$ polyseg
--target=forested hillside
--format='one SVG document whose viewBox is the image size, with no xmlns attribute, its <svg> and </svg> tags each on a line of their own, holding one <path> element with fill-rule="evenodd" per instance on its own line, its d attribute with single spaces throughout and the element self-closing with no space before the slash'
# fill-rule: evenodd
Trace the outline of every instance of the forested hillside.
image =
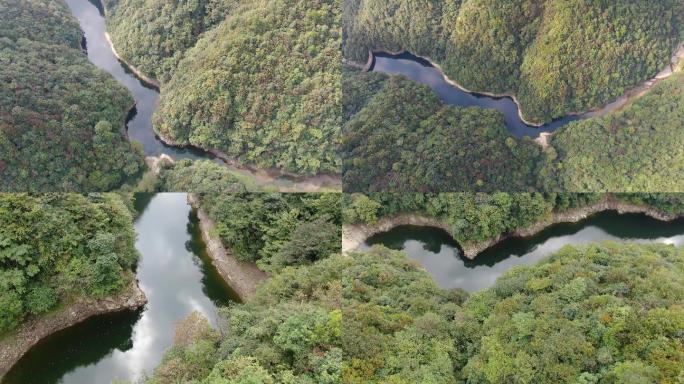
<svg viewBox="0 0 684 384">
<path fill-rule="evenodd" d="M 157 178 L 153 178 L 151 189 L 163 192 L 185 192 L 218 194 L 227 193 L 246 192 L 248 187 L 239 179 L 226 167 L 213 161 L 203 160 L 182 160 L 174 162 L 162 162 L 160 168 L 160 172 Z"/>
<path fill-rule="evenodd" d="M 340 171 L 340 161 L 337 152 L 340 124 L 340 6 L 339 1 L 331 0 L 313 2 L 300 0 L 251 0 L 239 2 L 228 0 L 201 0 L 180 3 L 149 0 L 138 2 L 121 0 L 107 2 L 109 28 L 114 42 L 126 60 L 162 80 L 162 99 L 154 121 L 155 130 L 170 142 L 217 150 L 243 161 L 263 167 L 275 167 L 302 174 L 335 173 Z"/>
<path fill-rule="evenodd" d="M 489 194 L 473 193 L 406 194 L 376 193 L 367 195 L 357 194 L 345 194 L 343 200 L 343 221 L 348 224 L 362 223 L 373 224 L 383 217 L 389 217 L 399 214 L 417 214 L 436 218 L 448 225 L 450 234 L 463 246 L 483 241 L 526 227 L 550 217 L 553 212 L 560 212 L 593 204 L 606 198 L 605 194 L 579 193 L 500 193 Z M 639 194 L 608 194 L 609 198 L 634 204 L 652 207 L 662 212 L 673 214 L 684 215 L 684 194 L 669 193 Z"/>
<path fill-rule="evenodd" d="M 681 176 L 684 172 L 684 131 L 682 123 L 684 119 L 684 73 L 680 72 L 658 84 L 647 93 L 622 110 L 600 118 L 594 118 L 570 124 L 553 135 L 550 141 L 551 149 L 539 182 L 545 190 L 581 191 L 628 191 L 641 192 L 684 191 L 684 181 Z"/>
<path fill-rule="evenodd" d="M 679 331 L 684 324 L 684 252 L 667 245 L 621 245 L 609 243 L 576 248 L 568 247 L 536 266 L 515 267 L 498 280 L 495 286 L 469 296 L 463 291 L 442 291 L 425 271 L 401 253 L 377 246 L 368 252 L 331 257 L 310 266 L 285 269 L 262 286 L 252 301 L 223 311 L 224 325 L 218 332 L 196 318 L 187 321 L 177 330 L 176 343 L 148 383 L 162 383 L 175 380 L 209 383 L 242 382 L 279 383 L 361 383 L 376 382 L 411 383 L 454 383 L 464 381 L 486 383 L 536 382 L 543 383 L 576 382 L 676 382 L 684 357 Z"/>
<path fill-rule="evenodd" d="M 383 1 L 375 0 L 343 0 L 343 9 L 342 20 L 345 37 L 343 44 L 343 56 L 364 63 L 367 59 L 369 49 L 382 49 L 390 51 L 397 51 L 404 48 L 415 54 L 435 58 L 443 58 L 455 23 L 460 11 L 460 1 L 428 0 L 424 1 L 400 0 Z"/>
<path fill-rule="evenodd" d="M 102 194 L 86 196 L 74 194 L 58 194 L 34 196 L 25 194 L 0 194 L 0 335 L 15 328 L 28 316 L 37 316 L 68 303 L 78 296 L 105 297 L 120 291 L 133 279 L 132 267 L 137 262 L 138 254 L 134 247 L 135 238 L 131 214 L 119 194 Z"/>
<path fill-rule="evenodd" d="M 684 171 L 684 131 L 681 123 L 684 119 L 684 73 L 678 72 L 629 101 L 625 106 L 606 115 L 572 122 L 555 132 L 544 149 L 527 139 L 518 139 L 507 133 L 501 113 L 492 110 L 446 106 L 427 87 L 398 76 L 362 72 L 346 68 L 343 77 L 343 116 L 345 120 L 342 137 L 343 175 L 345 190 L 351 192 L 366 191 L 503 191 L 632 192 L 681 191 L 684 187 L 681 175 Z"/>
<path fill-rule="evenodd" d="M 255 194 L 249 193 L 229 194 L 207 193 L 198 195 L 200 205 L 216 224 L 216 233 L 232 255 L 241 260 L 256 262 L 260 268 L 274 275 L 265 282 L 257 295 L 244 304 L 231 306 L 222 310 L 220 323 L 226 326 L 218 331 L 211 328 L 206 320 L 196 313 L 178 325 L 174 345 L 147 383 L 165 383 L 171 381 L 217 383 L 228 382 L 281 383 L 337 383 L 340 375 L 342 320 L 338 269 L 348 263 L 333 254 L 340 253 L 341 225 L 340 194 Z"/>
<path fill-rule="evenodd" d="M 125 134 L 125 119 L 133 101 L 125 89 L 90 63 L 80 48 L 82 33 L 63 0 L 0 0 L 0 119 L 0 191 L 104 191 L 116 188 L 128 178 L 137 174 L 143 165 L 141 150 L 127 141 Z"/>
<path fill-rule="evenodd" d="M 611 2 L 588 0 L 503 1 L 497 0 L 465 0 L 461 2 L 434 0 L 419 3 L 407 0 L 344 0 L 343 23 L 346 35 L 343 47 L 345 57 L 365 62 L 370 48 L 394 51 L 405 48 L 416 54 L 429 57 L 441 65 L 448 76 L 469 89 L 477 91 L 516 94 L 527 120 L 543 122 L 569 114 L 596 108 L 610 101 L 638 83 L 652 77 L 665 67 L 675 46 L 684 39 L 684 5 L 678 0 L 624 0 Z"/>
<path fill-rule="evenodd" d="M 345 68 L 343 79 L 343 115 L 345 119 L 342 138 L 343 174 L 344 189 L 349 192 L 368 191 L 479 191 L 524 191 L 536 186 L 536 166 L 542 160 L 540 147 L 528 138 L 518 139 L 508 134 L 502 114 L 490 109 L 445 106 L 427 86 L 415 83 L 400 76 L 387 76 L 376 73 L 365 73 Z"/>
<path fill-rule="evenodd" d="M 15 41 L 23 38 L 37 42 L 67 46 L 71 48 L 80 48 L 82 34 L 76 20 L 72 17 L 69 9 L 64 1 L 28 0 L 1 0 L 0 5 L 0 14 L 2 18 L 0 25 L 0 37 Z"/>
<path fill-rule="evenodd" d="M 238 193 L 228 194 L 206 193 L 200 195 L 200 204 L 210 217 L 216 224 L 216 232 L 225 246 L 236 259 L 255 262 L 260 269 L 269 272 L 277 271 L 285 267 L 310 264 L 341 250 L 341 195 L 336 193 L 309 194 L 253 193 Z"/>
<path fill-rule="evenodd" d="M 456 328 L 471 330 L 474 322 L 479 331 L 471 343 L 456 343 L 462 353 L 471 352 L 460 376 L 472 382 L 499 383 L 522 381 L 546 383 L 571 382 L 677 382 L 684 360 L 684 349 L 678 334 L 684 324 L 682 305 L 684 298 L 684 252 L 671 246 L 657 245 L 620 245 L 607 243 L 576 248 L 567 247 L 537 266 L 514 268 L 499 279 L 494 287 L 474 295 L 463 305 L 467 315 L 456 321 Z"/>
<path fill-rule="evenodd" d="M 109 30 L 118 53 L 130 61 L 145 74 L 164 82 L 169 80 L 186 51 L 195 45 L 201 34 L 225 19 L 232 9 L 240 3 L 236 0 L 218 0 L 172 1 L 148 0 L 104 0 Z"/>
</svg>

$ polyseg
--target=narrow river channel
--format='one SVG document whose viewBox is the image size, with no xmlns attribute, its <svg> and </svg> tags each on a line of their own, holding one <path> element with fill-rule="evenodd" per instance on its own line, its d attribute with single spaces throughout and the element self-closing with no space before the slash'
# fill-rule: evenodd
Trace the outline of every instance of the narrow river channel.
<svg viewBox="0 0 684 384">
<path fill-rule="evenodd" d="M 286 191 L 292 190 L 313 191 L 320 187 L 340 188 L 338 177 L 327 175 L 320 175 L 308 177 L 293 176 L 275 169 L 261 169 L 239 164 L 235 161 L 226 162 L 208 152 L 196 148 L 188 147 L 184 148 L 167 145 L 159 139 L 152 127 L 152 117 L 159 104 L 160 95 L 158 90 L 146 84 L 135 76 L 129 68 L 118 60 L 106 38 L 106 23 L 102 6 L 99 0 L 66 0 L 71 11 L 78 21 L 84 33 L 85 46 L 89 60 L 97 67 L 109 73 L 131 92 L 136 104 L 127 120 L 127 132 L 129 140 L 141 142 L 146 156 L 157 156 L 164 154 L 175 160 L 186 159 L 206 159 L 215 161 L 227 167 L 234 173 L 250 181 L 257 187 L 269 186 Z"/>
<path fill-rule="evenodd" d="M 684 247 L 684 219 L 671 222 L 662 222 L 640 214 L 620 214 L 608 211 L 596 214 L 579 223 L 566 223 L 554 225 L 531 237 L 507 239 L 482 252 L 473 261 L 463 257 L 458 245 L 448 233 L 441 229 L 429 227 L 401 226 L 369 238 L 361 249 L 367 249 L 374 244 L 381 244 L 393 249 L 405 251 L 409 257 L 420 262 L 434 278 L 440 286 L 447 289 L 460 288 L 471 292 L 492 286 L 498 277 L 515 265 L 532 265 L 551 255 L 566 245 L 576 245 L 604 240 L 664 243 Z"/>
<path fill-rule="evenodd" d="M 73 14 L 77 19 L 84 33 L 88 59 L 97 67 L 109 73 L 120 83 L 128 89 L 136 102 L 135 113 L 130 115 L 127 124 L 128 137 L 143 144 L 145 156 L 158 156 L 164 153 L 174 159 L 198 159 L 203 158 L 212 159 L 210 155 L 198 150 L 168 146 L 158 139 L 152 128 L 152 116 L 159 103 L 159 91 L 141 81 L 119 61 L 110 47 L 106 39 L 106 26 L 105 19 L 101 13 L 100 5 L 97 1 L 81 0 L 66 0 Z"/>
<path fill-rule="evenodd" d="M 445 104 L 467 107 L 478 107 L 495 109 L 504 115 L 505 123 L 509 133 L 517 137 L 529 136 L 536 139 L 541 133 L 554 131 L 573 121 L 583 119 L 581 115 L 567 116 L 538 127 L 528 125 L 520 118 L 518 106 L 511 97 L 495 97 L 474 93 L 467 92 L 448 82 L 441 71 L 426 60 L 406 52 L 396 55 L 378 52 L 374 54 L 374 61 L 370 70 L 390 74 L 401 74 L 412 80 L 429 86 L 440 98 Z"/>
<path fill-rule="evenodd" d="M 185 194 L 137 195 L 136 204 L 141 213 L 135 224 L 137 236 L 136 247 L 140 254 L 137 275 L 140 287 L 148 297 L 148 304 L 138 312 L 126 312 L 96 317 L 50 336 L 30 350 L 10 371 L 3 382 L 7 384 L 46 383 L 108 383 L 115 379 L 134 381 L 142 377 L 145 372 L 151 373 L 160 362 L 165 350 L 172 345 L 176 323 L 186 317 L 193 311 L 199 311 L 215 325 L 217 318 L 217 309 L 239 298 L 222 279 L 207 256 L 195 213 L 187 203 Z"/>
</svg>

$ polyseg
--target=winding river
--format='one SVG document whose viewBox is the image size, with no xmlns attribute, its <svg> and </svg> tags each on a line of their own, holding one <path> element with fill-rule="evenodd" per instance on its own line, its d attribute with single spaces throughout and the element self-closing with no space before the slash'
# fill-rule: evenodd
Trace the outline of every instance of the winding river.
<svg viewBox="0 0 684 384">
<path fill-rule="evenodd" d="M 569 115 L 540 126 L 530 125 L 523 120 L 518 105 L 512 97 L 507 96 L 497 97 L 474 92 L 468 92 L 446 77 L 442 70 L 428 60 L 405 51 L 399 53 L 377 52 L 371 53 L 367 67 L 369 71 L 403 75 L 412 80 L 429 86 L 445 104 L 467 107 L 478 107 L 495 109 L 504 115 L 506 127 L 511 135 L 518 137 L 528 136 L 532 138 L 537 138 L 543 133 L 553 132 L 574 121 L 596 116 L 600 116 L 617 109 L 626 104 L 633 96 L 642 94 L 649 89 L 656 83 L 668 77 L 674 72 L 673 67 L 684 55 L 684 44 L 680 44 L 671 58 L 670 65 L 653 78 L 627 92 L 621 97 L 597 110 L 573 115 Z"/>
<path fill-rule="evenodd" d="M 35 383 L 108 383 L 115 379 L 136 381 L 146 372 L 151 373 L 160 362 L 165 350 L 173 344 L 175 324 L 196 310 L 216 324 L 218 307 L 238 300 L 237 296 L 221 278 L 205 252 L 195 213 L 187 203 L 185 194 L 159 194 L 155 195 L 136 195 L 136 204 L 141 213 L 135 224 L 137 236 L 136 247 L 141 256 L 136 272 L 140 287 L 149 299 L 145 309 L 135 312 L 130 311 L 95 317 L 52 335 L 35 346 L 9 371 L 4 380 L 4 384 Z"/>
<path fill-rule="evenodd" d="M 169 146 L 159 139 L 152 127 L 152 117 L 159 104 L 159 91 L 151 84 L 146 83 L 135 75 L 125 63 L 120 62 L 107 39 L 106 26 L 102 5 L 98 0 L 66 0 L 71 11 L 78 21 L 84 33 L 84 44 L 89 60 L 97 67 L 109 73 L 131 93 L 135 101 L 135 106 L 129 114 L 127 124 L 128 139 L 141 142 L 146 156 L 155 156 L 166 155 L 175 160 L 186 159 L 207 159 L 216 161 L 228 167 L 232 172 L 250 180 L 258 187 L 273 186 L 281 190 L 314 191 L 320 188 L 338 188 L 339 179 L 329 175 L 321 175 L 309 177 L 301 177 L 282 172 L 276 169 L 261 169 L 239 164 L 231 159 L 222 159 L 206 151 L 197 148 Z"/>
<path fill-rule="evenodd" d="M 419 261 L 434 278 L 440 286 L 447 289 L 460 288 L 471 292 L 492 286 L 500 275 L 515 265 L 532 265 L 551 255 L 567 244 L 574 245 L 605 240 L 620 241 L 631 241 L 643 243 L 663 243 L 684 246 L 684 219 L 668 222 L 659 221 L 642 214 L 619 214 L 610 210 L 590 216 L 585 220 L 574 224 L 566 223 L 553 225 L 534 236 L 523 238 L 509 238 L 484 251 L 472 260 L 463 257 L 458 245 L 448 233 L 438 228 L 414 226 L 400 226 L 388 231 L 370 237 L 360 249 L 367 249 L 374 244 L 381 244 L 393 249 L 405 251 L 410 258 Z"/>
</svg>

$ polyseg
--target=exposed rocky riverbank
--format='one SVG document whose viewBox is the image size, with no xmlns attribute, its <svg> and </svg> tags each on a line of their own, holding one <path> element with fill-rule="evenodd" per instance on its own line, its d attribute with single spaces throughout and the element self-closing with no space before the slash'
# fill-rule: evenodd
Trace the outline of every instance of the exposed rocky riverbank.
<svg viewBox="0 0 684 384">
<path fill-rule="evenodd" d="M 341 191 L 342 187 L 341 177 L 329 174 L 320 174 L 312 176 L 303 176 L 290 172 L 274 168 L 260 168 L 249 166 L 238 161 L 234 158 L 218 150 L 210 149 L 206 151 L 222 161 L 229 166 L 237 169 L 241 169 L 251 174 L 251 178 L 259 185 L 278 185 L 277 180 L 282 179 L 289 180 L 292 184 L 288 186 L 279 185 L 278 192 L 291 192 L 314 193 L 328 190 Z"/>
<path fill-rule="evenodd" d="M 136 77 L 142 81 L 147 85 L 159 90 L 161 86 L 160 82 L 157 80 L 147 76 L 140 70 L 136 67 L 130 63 L 126 61 L 119 55 L 114 46 L 113 42 L 109 33 L 105 32 L 105 38 L 109 45 L 112 52 L 120 62 L 124 64 L 130 71 L 134 73 Z"/>
<path fill-rule="evenodd" d="M 195 150 L 208 160 L 218 159 L 229 169 L 242 175 L 254 182 L 260 189 L 269 190 L 277 190 L 281 192 L 309 192 L 342 191 L 341 175 L 323 173 L 310 176 L 298 174 L 277 168 L 263 168 L 250 164 L 244 163 L 233 157 L 218 150 L 201 148 L 187 143 L 182 143 L 174 140 L 150 123 L 155 138 L 158 142 L 174 148 L 186 148 Z M 107 47 L 121 64 L 128 70 L 133 73 L 138 80 L 148 88 L 154 88 L 158 94 L 162 85 L 158 80 L 148 76 L 118 53 L 109 33 L 104 32 Z M 135 114 L 135 103 L 129 111 L 129 121 Z M 99 8 L 104 11 L 105 19 L 107 14 L 106 9 L 101 3 Z M 125 132 L 126 136 L 130 140 L 126 126 Z M 149 164 L 152 159 L 145 159 Z"/>
<path fill-rule="evenodd" d="M 620 109 L 634 99 L 642 96 L 657 84 L 681 70 L 679 63 L 684 57 L 684 43 L 680 43 L 675 49 L 670 58 L 668 65 L 660 72 L 653 77 L 642 82 L 626 92 L 617 99 L 601 107 L 599 107 L 583 112 L 572 112 L 567 114 L 567 116 L 579 116 L 583 118 L 599 117 Z M 441 66 L 428 57 L 416 56 L 425 61 L 438 70 L 443 77 L 445 82 L 467 93 L 486 96 L 496 98 L 510 98 L 517 106 L 518 115 L 521 121 L 525 124 L 532 127 L 541 127 L 546 123 L 529 121 L 525 117 L 521 105 L 516 97 L 513 93 L 494 93 L 483 91 L 475 91 L 468 89 L 454 80 L 449 78 Z M 364 71 L 368 71 L 372 68 L 375 58 L 375 53 L 383 53 L 395 56 L 406 52 L 405 48 L 395 52 L 379 49 L 369 50 L 368 57 L 366 64 L 362 67 Z M 538 142 L 543 146 L 544 141 Z M 363 65 L 356 62 L 357 66 Z"/>
<path fill-rule="evenodd" d="M 510 98 L 516 105 L 519 118 L 525 124 L 532 127 L 542 127 L 545 123 L 528 121 L 523 114 L 521 105 L 514 93 L 495 93 L 483 91 L 474 91 L 467 88 L 448 77 L 442 67 L 430 58 L 421 56 L 415 56 L 426 61 L 442 75 L 445 82 L 459 89 L 464 92 L 476 95 L 480 95 L 495 98 Z M 364 71 L 369 71 L 372 67 L 374 60 L 375 53 L 385 53 L 393 56 L 402 54 L 408 51 L 404 49 L 395 52 L 379 49 L 369 50 L 369 57 L 366 66 L 364 67 Z M 578 113 L 572 113 L 568 115 L 581 115 Z"/>
<path fill-rule="evenodd" d="M 664 213 L 650 206 L 632 204 L 608 196 L 594 204 L 561 212 L 554 212 L 548 217 L 526 227 L 479 242 L 459 244 L 465 257 L 473 259 L 484 250 L 506 239 L 514 237 L 526 237 L 534 235 L 550 226 L 561 223 L 575 223 L 585 219 L 594 214 L 605 211 L 615 211 L 621 214 L 628 213 L 640 213 L 661 221 L 671 221 L 681 217 L 680 215 Z M 376 224 L 372 225 L 357 224 L 344 226 L 343 231 L 342 248 L 343 252 L 348 252 L 358 248 L 370 237 L 376 234 L 388 231 L 396 227 L 406 225 L 414 225 L 436 227 L 451 233 L 450 225 L 436 218 L 424 216 L 417 214 L 403 214 L 397 216 L 381 218 Z"/>
<path fill-rule="evenodd" d="M 7 373 L 14 364 L 20 360 L 23 355 L 42 340 L 54 333 L 72 326 L 95 316 L 119 312 L 126 310 L 136 310 L 148 303 L 144 293 L 134 279 L 127 289 L 115 296 L 102 299 L 83 297 L 77 299 L 72 303 L 60 309 L 39 317 L 30 319 L 25 322 L 17 329 L 0 340 L 0 380 Z"/>
<path fill-rule="evenodd" d="M 355 250 L 363 244 L 367 239 L 376 234 L 388 231 L 396 227 L 405 225 L 428 226 L 442 229 L 450 233 L 450 226 L 445 222 L 433 217 L 422 216 L 419 214 L 403 214 L 395 216 L 380 218 L 375 224 L 371 225 L 360 224 L 348 225 L 343 225 L 342 242 L 342 253 Z"/>
<path fill-rule="evenodd" d="M 162 154 L 158 156 L 149 156 L 145 157 L 145 161 L 147 165 L 151 172 L 155 175 L 159 175 L 161 170 L 161 164 L 164 162 L 174 163 L 174 161 L 168 154 Z"/>
<path fill-rule="evenodd" d="M 303 176 L 290 172 L 274 168 L 260 168 L 242 163 L 234 158 L 216 149 L 205 149 L 193 146 L 188 146 L 203 151 L 220 160 L 229 168 L 244 174 L 257 185 L 269 190 L 271 185 L 280 192 L 293 192 L 312 193 L 328 191 L 342 191 L 342 182 L 340 176 L 328 174 L 320 174 L 312 176 Z M 169 146 L 182 147 L 188 147 L 187 145 L 176 142 L 166 136 L 161 132 L 153 128 L 159 140 Z"/>
<path fill-rule="evenodd" d="M 222 278 L 235 290 L 243 302 L 248 300 L 253 296 L 257 289 L 267 278 L 267 274 L 259 269 L 254 263 L 237 260 L 223 245 L 219 238 L 215 234 L 215 229 L 216 225 L 213 221 L 200 206 L 198 196 L 192 194 L 188 194 L 188 201 L 191 206 L 196 209 L 203 241 L 205 242 L 207 252 Z"/>
</svg>

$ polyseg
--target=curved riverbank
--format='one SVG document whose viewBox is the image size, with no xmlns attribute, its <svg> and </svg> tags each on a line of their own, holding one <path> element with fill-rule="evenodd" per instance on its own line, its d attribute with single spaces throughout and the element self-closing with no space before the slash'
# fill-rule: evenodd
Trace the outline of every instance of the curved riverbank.
<svg viewBox="0 0 684 384">
<path fill-rule="evenodd" d="M 180 144 L 165 136 L 155 128 L 153 128 L 160 141 L 168 145 L 182 148 L 186 147 L 207 153 L 219 160 L 230 168 L 236 171 L 242 171 L 248 173 L 250 178 L 258 185 L 263 186 L 273 185 L 277 186 L 279 192 L 294 192 L 313 193 L 329 190 L 342 191 L 342 182 L 341 177 L 329 174 L 319 174 L 312 176 L 304 176 L 279 169 L 273 168 L 260 168 L 243 163 L 232 157 L 218 150 L 212 149 L 205 149 L 189 145 Z"/>
<path fill-rule="evenodd" d="M 113 297 L 101 299 L 83 297 L 61 309 L 35 319 L 30 319 L 9 335 L 3 337 L 0 343 L 0 380 L 23 355 L 42 340 L 58 331 L 68 328 L 95 316 L 109 314 L 129 310 L 136 310 L 144 306 L 147 302 L 147 298 L 134 279 L 126 290 Z"/>
<path fill-rule="evenodd" d="M 141 81 L 146 85 L 153 88 L 157 91 L 159 91 L 161 87 L 160 81 L 145 75 L 142 71 L 132 64 L 121 57 L 116 49 L 109 33 L 105 30 L 104 35 L 105 39 L 108 44 L 110 49 L 116 58 Z M 102 4 L 101 0 L 92 0 L 97 2 L 96 6 L 106 20 L 107 14 L 106 7 Z"/>
<path fill-rule="evenodd" d="M 104 35 L 107 42 L 114 56 L 142 82 L 158 91 L 160 90 L 161 86 L 160 82 L 157 80 L 147 76 L 140 70 L 138 68 L 122 58 L 116 50 L 110 35 L 107 31 Z"/>
<path fill-rule="evenodd" d="M 250 164 L 246 164 L 217 150 L 205 149 L 188 144 L 178 143 L 161 133 L 152 125 L 152 116 L 157 112 L 160 94 L 161 82 L 147 75 L 117 52 L 114 42 L 107 30 L 107 12 L 99 0 L 67 0 L 73 15 L 78 20 L 84 35 L 89 60 L 97 67 L 109 73 L 121 84 L 126 87 L 135 100 L 135 104 L 129 109 L 126 121 L 126 136 L 129 141 L 137 141 L 142 144 L 145 156 L 157 157 L 164 154 L 176 160 L 182 159 L 219 161 L 229 169 L 243 177 L 251 180 L 261 189 L 282 191 L 317 192 L 324 190 L 333 190 L 338 191 L 342 189 L 341 176 L 333 174 L 322 174 L 310 176 L 290 172 L 276 168 L 263 168 Z"/>
<path fill-rule="evenodd" d="M 342 182 L 341 178 L 331 174 L 322 173 L 311 176 L 302 176 L 286 171 L 274 168 L 258 168 L 247 165 L 224 153 L 217 150 L 210 149 L 206 151 L 231 167 L 244 170 L 250 172 L 252 177 L 257 183 L 262 185 L 277 184 L 278 179 L 283 179 L 291 182 L 291 186 L 278 186 L 279 192 L 295 192 L 310 193 L 321 192 L 327 190 L 342 191 Z"/>
<path fill-rule="evenodd" d="M 506 239 L 532 236 L 553 225 L 563 223 L 575 223 L 583 220 L 594 214 L 605 211 L 615 211 L 621 214 L 628 213 L 640 213 L 661 221 L 672 221 L 681 217 L 683 215 L 668 214 L 649 206 L 632 204 L 608 196 L 594 204 L 561 212 L 552 212 L 550 216 L 526 227 L 517 229 L 509 233 L 505 233 L 483 241 L 462 244 L 455 239 L 459 244 L 464 256 L 469 259 L 474 259 L 483 251 Z M 382 218 L 375 224 L 371 225 L 358 224 L 350 225 L 344 225 L 343 230 L 342 248 L 343 252 L 353 251 L 359 247 L 370 237 L 376 234 L 388 231 L 398 226 L 409 225 L 427 226 L 439 228 L 451 233 L 451 228 L 447 223 L 438 219 L 417 214 L 404 214 L 395 216 Z"/>
<path fill-rule="evenodd" d="M 216 268 L 221 276 L 238 294 L 243 302 L 247 301 L 253 296 L 257 289 L 268 277 L 266 273 L 262 271 L 253 263 L 238 260 L 226 250 L 220 240 L 215 234 L 216 225 L 213 221 L 200 206 L 198 197 L 193 194 L 188 194 L 188 203 L 196 210 L 203 241 L 205 242 L 207 252 Z"/>
<path fill-rule="evenodd" d="M 680 43 L 675 48 L 668 65 L 660 72 L 653 77 L 645 81 L 631 89 L 615 100 L 604 105 L 584 112 L 572 112 L 567 114 L 561 120 L 567 117 L 577 117 L 581 118 L 598 117 L 605 115 L 621 108 L 636 97 L 640 97 L 658 83 L 679 71 L 678 64 L 684 57 L 684 43 Z M 517 107 L 517 114 L 520 120 L 526 125 L 530 127 L 541 128 L 553 122 L 542 123 L 530 121 L 525 118 L 520 104 L 516 96 L 511 93 L 494 93 L 482 91 L 473 91 L 465 87 L 454 80 L 448 77 L 442 67 L 430 58 L 411 54 L 410 55 L 432 66 L 439 74 L 443 78 L 444 82 L 464 92 L 477 97 L 484 96 L 496 99 L 507 98 L 512 100 Z M 363 71 L 369 71 L 373 69 L 377 54 L 385 54 L 391 56 L 396 56 L 409 53 L 404 49 L 395 52 L 379 49 L 371 49 L 368 54 L 368 59 L 364 67 Z"/>
<path fill-rule="evenodd" d="M 345 253 L 357 249 L 369 238 L 376 234 L 386 232 L 396 227 L 407 225 L 423 226 L 439 228 L 451 233 L 450 226 L 445 222 L 433 217 L 423 216 L 419 214 L 411 214 L 407 213 L 389 217 L 380 218 L 375 224 L 369 225 L 363 224 L 343 225 L 342 236 L 342 252 Z"/>
<path fill-rule="evenodd" d="M 518 116 L 523 123 L 528 126 L 537 128 L 541 127 L 546 123 L 537 123 L 527 120 L 523 114 L 521 106 L 516 96 L 511 93 L 502 93 L 498 94 L 484 91 L 474 91 L 467 88 L 454 80 L 449 78 L 441 66 L 430 58 L 422 56 L 414 55 L 410 54 L 428 63 L 438 71 L 443 78 L 445 82 L 455 87 L 464 92 L 477 96 L 484 96 L 494 98 L 509 98 L 516 104 L 517 108 Z M 395 56 L 409 52 L 405 49 L 395 52 L 379 49 L 369 50 L 369 57 L 363 71 L 371 71 L 375 61 L 375 55 L 379 53 Z M 570 113 L 569 116 L 580 115 Z"/>
<path fill-rule="evenodd" d="M 277 185 L 278 191 L 283 192 L 301 192 L 310 193 L 328 190 L 342 190 L 342 184 L 341 177 L 324 173 L 311 176 L 304 176 L 275 168 L 261 168 L 244 163 L 220 151 L 213 149 L 207 149 L 179 143 L 165 136 L 159 130 L 152 126 L 155 135 L 159 141 L 167 146 L 190 150 L 208 154 L 207 159 L 214 158 L 219 160 L 230 168 L 248 173 L 250 178 L 258 185 Z M 134 74 L 136 78 L 145 84 L 159 91 L 161 86 L 158 81 L 146 76 L 138 69 L 119 55 L 116 50 L 109 34 L 105 32 L 105 37 L 113 53 L 121 63 Z M 148 158 L 165 158 L 175 161 L 169 154 L 162 153 L 158 156 L 147 156 L 145 160 L 149 163 Z M 134 103 L 129 110 L 128 117 L 135 115 L 136 103 Z M 124 126 L 125 138 L 130 140 L 127 127 L 128 120 Z M 282 180 L 291 183 L 291 186 L 283 186 L 278 183 Z"/>
<path fill-rule="evenodd" d="M 248 173 L 250 178 L 258 185 L 277 185 L 278 191 L 283 192 L 320 192 L 326 190 L 342 190 L 342 183 L 341 178 L 331 174 L 323 173 L 312 176 L 305 176 L 276 168 L 262 168 L 241 162 L 235 158 L 215 149 L 207 149 L 188 144 L 179 143 L 166 136 L 152 124 L 152 129 L 158 140 L 166 146 L 187 149 L 209 155 L 207 159 L 216 158 L 233 170 Z M 158 91 L 161 86 L 158 81 L 146 76 L 133 65 L 119 56 L 108 33 L 104 33 L 113 53 L 122 64 L 134 74 L 138 80 Z M 292 183 L 291 187 L 280 185 L 283 180 L 287 183 Z M 129 110 L 129 115 L 136 109 L 136 103 Z M 173 160 L 171 156 L 164 154 L 160 155 Z M 128 140 L 128 130 L 126 129 L 126 137 Z"/>
</svg>

